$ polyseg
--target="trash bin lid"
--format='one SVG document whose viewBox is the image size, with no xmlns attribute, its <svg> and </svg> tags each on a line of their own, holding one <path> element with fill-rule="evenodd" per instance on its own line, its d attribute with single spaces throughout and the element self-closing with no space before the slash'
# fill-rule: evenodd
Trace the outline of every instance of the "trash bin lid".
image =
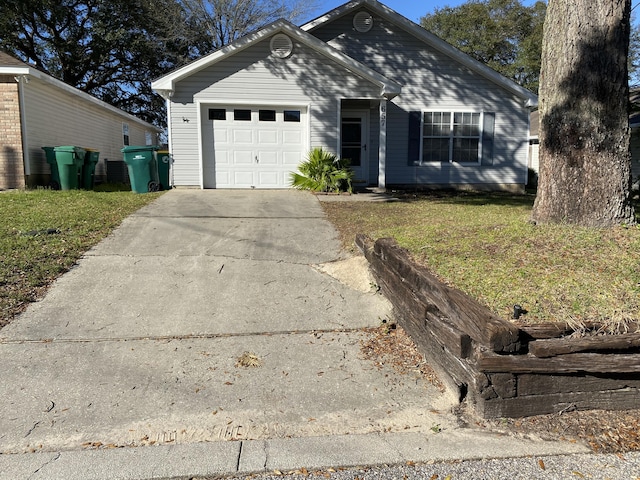
<svg viewBox="0 0 640 480">
<path fill-rule="evenodd" d="M 56 146 L 58 147 L 54 147 L 54 151 L 59 152 L 77 152 L 75 153 L 81 152 L 85 152 L 85 149 L 81 147 L 75 146 Z"/>
<path fill-rule="evenodd" d="M 121 152 L 124 153 L 139 151 L 156 151 L 160 148 L 157 146 L 151 145 L 149 146 L 126 146 L 121 149 Z"/>
</svg>

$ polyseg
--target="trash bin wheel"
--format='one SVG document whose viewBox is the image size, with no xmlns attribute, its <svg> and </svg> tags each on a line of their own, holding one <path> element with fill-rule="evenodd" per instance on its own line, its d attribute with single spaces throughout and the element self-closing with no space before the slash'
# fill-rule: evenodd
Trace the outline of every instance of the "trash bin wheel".
<svg viewBox="0 0 640 480">
<path fill-rule="evenodd" d="M 49 184 L 49 187 L 53 190 L 60 190 L 60 188 L 61 188 L 59 183 L 55 181 L 51 181 Z"/>
<path fill-rule="evenodd" d="M 148 191 L 151 192 L 157 192 L 160 190 L 160 186 L 158 182 L 152 181 L 150 181 L 148 185 Z"/>
</svg>

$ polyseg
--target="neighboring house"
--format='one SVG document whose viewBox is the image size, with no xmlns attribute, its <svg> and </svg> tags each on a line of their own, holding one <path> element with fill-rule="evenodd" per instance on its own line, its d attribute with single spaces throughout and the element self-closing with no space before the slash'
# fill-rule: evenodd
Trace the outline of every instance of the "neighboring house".
<svg viewBox="0 0 640 480">
<path fill-rule="evenodd" d="M 167 99 L 169 144 L 174 159 L 173 176 L 175 186 L 198 186 L 204 188 L 288 188 L 289 175 L 314 147 L 322 147 L 351 160 L 358 185 L 417 188 L 446 186 L 522 190 L 527 180 L 529 108 L 537 103 L 537 96 L 482 64 L 375 0 L 357 0 L 344 4 L 299 28 L 281 19 L 151 83 L 153 89 Z"/>
<path fill-rule="evenodd" d="M 106 160 L 122 160 L 121 148 L 126 144 L 137 145 L 156 144 L 160 129 L 68 85 L 5 53 L 0 51 L 0 143 L 0 189 L 17 188 L 39 185 L 48 185 L 50 178 L 50 170 L 42 146 L 72 145 L 99 150 L 101 160 L 96 167 L 96 175 L 98 179 L 106 177 Z"/>
</svg>

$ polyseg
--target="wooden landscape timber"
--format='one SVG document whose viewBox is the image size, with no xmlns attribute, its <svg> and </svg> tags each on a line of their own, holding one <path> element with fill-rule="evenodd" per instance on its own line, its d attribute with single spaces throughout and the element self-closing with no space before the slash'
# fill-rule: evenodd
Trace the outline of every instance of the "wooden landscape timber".
<svg viewBox="0 0 640 480">
<path fill-rule="evenodd" d="M 444 382 L 462 400 L 466 398 L 478 413 L 485 418 L 519 417 L 580 409 L 599 409 L 622 410 L 640 407 L 640 327 L 635 323 L 619 334 L 608 334 L 601 324 L 582 325 L 579 336 L 568 323 L 554 323 L 535 325 L 518 325 L 498 317 L 468 295 L 442 283 L 424 267 L 413 262 L 407 251 L 398 246 L 394 240 L 386 238 L 375 241 L 358 234 L 355 242 L 368 260 L 372 272 L 382 291 L 393 305 L 397 321 L 409 334 Z"/>
</svg>

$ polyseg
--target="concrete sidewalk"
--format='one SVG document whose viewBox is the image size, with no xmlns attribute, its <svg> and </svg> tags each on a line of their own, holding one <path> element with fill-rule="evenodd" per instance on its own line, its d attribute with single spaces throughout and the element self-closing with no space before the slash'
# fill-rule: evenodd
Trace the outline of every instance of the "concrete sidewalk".
<svg viewBox="0 0 640 480">
<path fill-rule="evenodd" d="M 129 218 L 112 235 L 86 254 L 76 267 L 56 282 L 45 298 L 0 331 L 0 353 L 4 361 L 0 397 L 0 478 L 174 478 L 286 469 L 470 458 L 584 452 L 586 447 L 574 444 L 518 440 L 460 428 L 450 411 L 453 402 L 417 375 L 400 375 L 387 365 L 377 366 L 361 355 L 361 343 L 371 336 L 368 330 L 390 316 L 390 304 L 370 287 L 365 273 L 350 265 L 350 282 L 325 274 L 342 261 L 338 239 L 314 195 L 296 191 L 223 191 L 173 190 Z"/>
</svg>

